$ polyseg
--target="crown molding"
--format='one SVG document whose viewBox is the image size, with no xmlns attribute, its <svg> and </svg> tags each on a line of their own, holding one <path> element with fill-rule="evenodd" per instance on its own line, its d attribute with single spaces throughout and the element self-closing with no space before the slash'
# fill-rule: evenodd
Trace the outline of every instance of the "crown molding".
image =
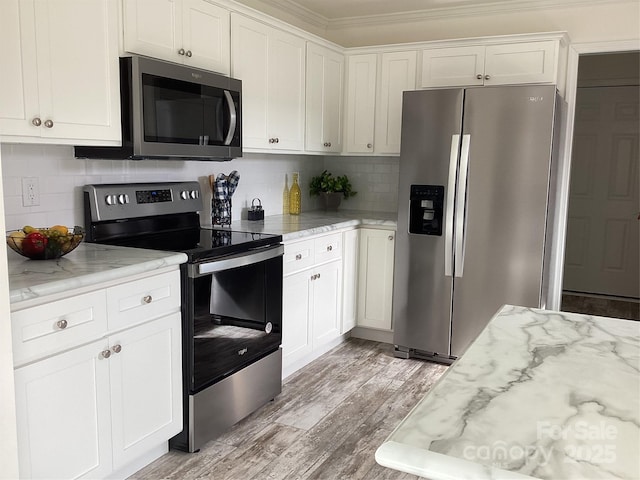
<svg viewBox="0 0 640 480">
<path fill-rule="evenodd" d="M 258 0 L 262 3 L 277 11 L 291 15 L 306 23 L 322 29 L 341 29 L 359 26 L 389 24 L 410 23 L 450 17 L 477 16 L 492 14 L 559 8 L 571 8 L 585 6 L 621 3 L 634 3 L 639 0 L 536 0 L 488 1 L 481 4 L 461 6 L 443 7 L 406 12 L 388 14 L 368 15 L 330 19 L 298 4 L 295 0 Z"/>
</svg>

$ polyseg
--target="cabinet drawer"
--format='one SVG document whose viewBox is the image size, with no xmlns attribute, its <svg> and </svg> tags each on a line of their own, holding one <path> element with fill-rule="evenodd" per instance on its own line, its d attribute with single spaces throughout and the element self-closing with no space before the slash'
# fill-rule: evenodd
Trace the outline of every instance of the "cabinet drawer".
<svg viewBox="0 0 640 480">
<path fill-rule="evenodd" d="M 11 314 L 14 362 L 15 366 L 50 355 L 92 340 L 103 334 L 107 326 L 107 318 L 106 297 L 104 289 L 70 298 L 14 312 Z"/>
<path fill-rule="evenodd" d="M 283 270 L 284 275 L 310 267 L 314 264 L 314 240 L 308 240 L 284 245 Z"/>
<path fill-rule="evenodd" d="M 336 234 L 327 235 L 316 239 L 314 243 L 315 259 L 315 263 L 317 264 L 341 258 L 342 254 L 342 236 L 341 232 Z"/>
<path fill-rule="evenodd" d="M 180 272 L 176 271 L 123 284 L 107 289 L 107 306 L 109 331 L 122 328 L 168 314 L 179 310 L 180 304 Z"/>
</svg>

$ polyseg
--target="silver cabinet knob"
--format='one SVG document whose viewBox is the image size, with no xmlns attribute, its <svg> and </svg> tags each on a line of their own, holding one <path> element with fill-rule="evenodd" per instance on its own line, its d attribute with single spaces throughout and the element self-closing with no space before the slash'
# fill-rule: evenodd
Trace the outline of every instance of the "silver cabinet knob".
<svg viewBox="0 0 640 480">
<path fill-rule="evenodd" d="M 300 254 L 296 254 L 295 259 L 296 260 L 300 260 L 302 259 L 302 255 Z"/>
<path fill-rule="evenodd" d="M 491 76 L 490 78 L 490 74 L 489 76 L 488 74 L 484 76 L 485 81 L 486 80 L 490 80 Z"/>
<path fill-rule="evenodd" d="M 388 241 L 389 239 L 390 241 L 394 239 L 394 236 L 393 235 L 389 235 L 388 237 Z"/>
<path fill-rule="evenodd" d="M 319 279 L 321 276 L 322 275 L 318 273 L 317 275 L 317 279 Z"/>
<path fill-rule="evenodd" d="M 60 329 L 65 329 L 68 325 L 68 324 L 67 320 L 63 319 L 56 322 L 56 326 Z"/>
<path fill-rule="evenodd" d="M 182 48 L 181 47 L 178 51 L 178 54 L 181 55 L 185 55 L 185 50 Z"/>
<path fill-rule="evenodd" d="M 274 142 L 277 143 L 279 143 L 279 139 L 277 136 L 275 139 L 274 137 Z"/>
<path fill-rule="evenodd" d="M 185 54 L 188 57 L 192 57 L 192 52 L 189 50 L 187 50 Z"/>
<path fill-rule="evenodd" d="M 274 139 L 273 138 L 269 138 L 268 141 L 268 143 L 272 144 L 274 143 Z"/>
<path fill-rule="evenodd" d="M 370 149 L 374 146 L 370 143 L 369 143 L 365 146 L 369 149 Z"/>
<path fill-rule="evenodd" d="M 53 121 L 49 119 L 44 122 L 44 126 L 47 128 L 52 128 L 54 125 Z"/>
<path fill-rule="evenodd" d="M 38 127 L 43 123 L 39 117 L 34 117 L 36 118 L 33 118 L 31 123 L 35 126 Z"/>
<path fill-rule="evenodd" d="M 152 301 L 153 300 L 151 295 L 145 295 L 142 299 L 142 301 L 146 304 L 150 304 Z"/>
<path fill-rule="evenodd" d="M 477 74 L 476 77 L 476 79 L 481 80 L 482 80 L 483 76 L 482 74 Z"/>
<path fill-rule="evenodd" d="M 312 281 L 316 279 L 316 275 L 315 274 L 311 276 L 310 279 Z"/>
<path fill-rule="evenodd" d="M 112 347 L 113 354 L 114 353 L 116 354 L 121 352 L 122 348 L 120 344 L 117 344 Z"/>
<path fill-rule="evenodd" d="M 328 247 L 327 245 L 327 250 L 328 252 L 332 251 L 332 247 L 330 244 Z"/>
<path fill-rule="evenodd" d="M 111 351 L 107 349 L 101 352 L 101 356 L 106 359 L 108 359 L 111 355 Z"/>
</svg>

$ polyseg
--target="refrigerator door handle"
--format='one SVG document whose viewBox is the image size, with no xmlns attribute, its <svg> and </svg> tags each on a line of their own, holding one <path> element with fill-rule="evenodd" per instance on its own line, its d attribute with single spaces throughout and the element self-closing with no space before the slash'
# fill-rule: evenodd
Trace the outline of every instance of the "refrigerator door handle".
<svg viewBox="0 0 640 480">
<path fill-rule="evenodd" d="M 458 177 L 458 184 L 456 201 L 455 216 L 455 269 L 454 271 L 455 277 L 462 277 L 463 273 L 466 235 L 466 198 L 468 182 L 469 149 L 470 147 L 470 134 L 465 134 L 462 138 L 462 142 L 460 160 L 460 167 Z"/>
<path fill-rule="evenodd" d="M 456 134 L 452 135 L 450 153 L 449 175 L 446 195 L 445 222 L 445 264 L 445 276 L 453 276 L 453 242 L 455 189 L 456 175 L 458 168 L 458 163 L 460 139 L 460 135 Z"/>
</svg>

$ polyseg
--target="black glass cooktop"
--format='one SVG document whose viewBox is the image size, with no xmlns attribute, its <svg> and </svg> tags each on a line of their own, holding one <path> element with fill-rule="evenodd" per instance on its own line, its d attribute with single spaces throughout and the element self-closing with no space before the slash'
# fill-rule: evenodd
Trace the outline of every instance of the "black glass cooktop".
<svg viewBox="0 0 640 480">
<path fill-rule="evenodd" d="M 281 235 L 235 231 L 224 229 L 195 228 L 191 229 L 159 233 L 154 233 L 115 239 L 108 242 L 103 241 L 100 243 L 108 243 L 129 247 L 182 252 L 188 255 L 188 262 L 194 262 L 229 255 L 280 243 L 282 239 Z"/>
</svg>

